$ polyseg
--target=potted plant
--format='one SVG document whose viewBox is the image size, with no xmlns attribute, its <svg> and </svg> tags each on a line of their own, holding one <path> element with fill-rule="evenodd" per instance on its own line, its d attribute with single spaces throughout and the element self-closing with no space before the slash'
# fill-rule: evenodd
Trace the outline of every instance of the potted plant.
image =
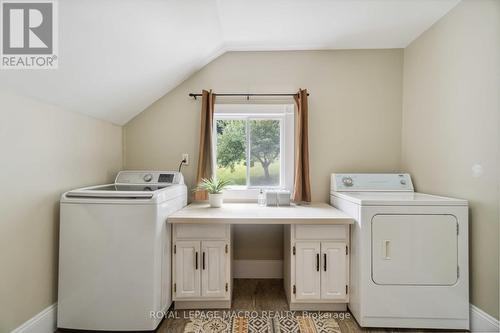
<svg viewBox="0 0 500 333">
<path fill-rule="evenodd" d="M 222 206 L 223 200 L 223 195 L 222 191 L 231 183 L 231 181 L 222 179 L 214 178 L 216 177 L 212 177 L 208 179 L 205 178 L 199 183 L 195 189 L 195 191 L 201 191 L 206 190 L 208 193 L 209 203 L 211 207 L 218 208 Z"/>
</svg>

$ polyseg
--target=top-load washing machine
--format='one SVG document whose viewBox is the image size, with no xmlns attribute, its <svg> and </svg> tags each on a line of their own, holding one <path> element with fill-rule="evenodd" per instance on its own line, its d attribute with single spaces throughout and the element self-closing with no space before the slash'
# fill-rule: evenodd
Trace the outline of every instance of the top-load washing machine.
<svg viewBox="0 0 500 333">
<path fill-rule="evenodd" d="M 432 328 L 441 329 L 469 329 L 468 248 L 468 205 L 466 201 L 414 192 L 410 174 L 331 174 L 331 204 L 352 216 L 356 222 L 351 228 L 350 302 L 349 309 L 362 327 Z"/>
<path fill-rule="evenodd" d="M 167 216 L 187 205 L 187 189 L 181 173 L 175 172 L 141 171 L 122 171 L 117 176 L 114 184 L 95 186 L 70 191 L 62 195 L 60 206 L 60 228 L 58 306 L 57 326 L 61 328 L 87 330 L 128 331 L 147 331 L 154 330 L 163 318 L 159 315 L 150 313 L 165 311 L 171 304 L 171 228 L 167 221 Z"/>
</svg>

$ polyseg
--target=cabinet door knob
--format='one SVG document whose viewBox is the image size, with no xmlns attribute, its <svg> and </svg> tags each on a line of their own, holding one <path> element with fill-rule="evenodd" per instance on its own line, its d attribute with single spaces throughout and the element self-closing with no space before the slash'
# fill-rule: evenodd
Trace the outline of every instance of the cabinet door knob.
<svg viewBox="0 0 500 333">
<path fill-rule="evenodd" d="M 198 270 L 198 253 L 196 250 L 195 257 L 195 270 Z"/>
<path fill-rule="evenodd" d="M 325 252 L 323 255 L 324 259 L 323 257 L 324 263 L 324 270 L 326 273 L 327 269 L 327 255 Z"/>
<path fill-rule="evenodd" d="M 203 252 L 202 255 L 202 269 L 205 270 L 205 252 Z"/>
<path fill-rule="evenodd" d="M 320 269 L 319 265 L 320 267 L 319 259 L 320 261 L 320 256 L 318 252 L 316 255 L 316 271 L 320 272 L 319 271 Z"/>
</svg>

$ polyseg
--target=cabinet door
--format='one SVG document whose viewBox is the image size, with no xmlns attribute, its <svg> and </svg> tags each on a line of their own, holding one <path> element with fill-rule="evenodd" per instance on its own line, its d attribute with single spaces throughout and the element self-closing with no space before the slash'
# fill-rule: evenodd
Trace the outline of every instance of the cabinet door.
<svg viewBox="0 0 500 333">
<path fill-rule="evenodd" d="M 177 298 L 199 297 L 201 285 L 200 280 L 200 241 L 176 241 L 175 260 L 175 282 L 176 284 L 174 292 Z"/>
<path fill-rule="evenodd" d="M 311 300 L 320 298 L 320 242 L 296 242 L 296 263 L 295 267 L 296 299 L 299 300 Z"/>
<path fill-rule="evenodd" d="M 226 294 L 226 283 L 229 283 L 226 279 L 226 258 L 225 248 L 227 243 L 223 241 L 202 241 L 202 255 L 201 259 L 202 277 L 202 296 L 211 298 L 216 297 L 224 297 Z"/>
<path fill-rule="evenodd" d="M 341 300 L 346 299 L 347 271 L 347 265 L 346 242 L 321 242 L 321 299 Z"/>
</svg>

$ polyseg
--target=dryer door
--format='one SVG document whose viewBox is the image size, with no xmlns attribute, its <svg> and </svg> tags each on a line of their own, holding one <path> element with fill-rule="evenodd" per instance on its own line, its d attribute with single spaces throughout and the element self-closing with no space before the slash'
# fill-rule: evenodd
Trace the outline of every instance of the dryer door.
<svg viewBox="0 0 500 333">
<path fill-rule="evenodd" d="M 454 215 L 427 215 L 423 214 L 409 215 L 397 215 L 381 214 L 373 216 L 372 221 L 372 279 L 376 284 L 385 285 L 454 285 L 457 281 L 458 269 L 457 227 L 458 221 Z"/>
</svg>

